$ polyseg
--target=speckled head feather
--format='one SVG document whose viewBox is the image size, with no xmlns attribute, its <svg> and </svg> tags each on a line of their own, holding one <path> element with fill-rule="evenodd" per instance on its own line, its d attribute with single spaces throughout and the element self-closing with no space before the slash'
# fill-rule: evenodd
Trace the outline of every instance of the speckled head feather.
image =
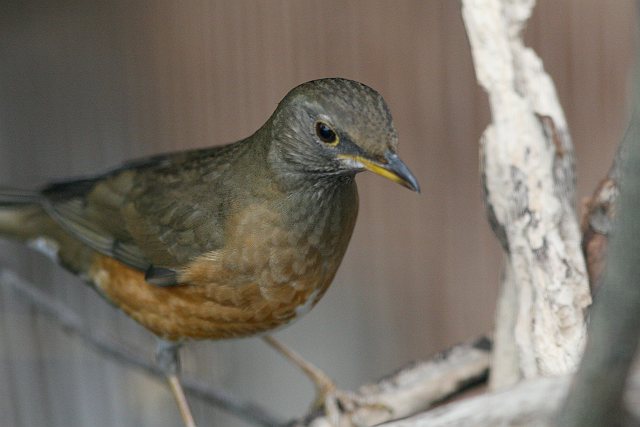
<svg viewBox="0 0 640 427">
<path fill-rule="evenodd" d="M 417 190 L 417 183 L 404 164 L 397 159 L 397 135 L 389 109 L 381 95 L 373 89 L 359 82 L 340 78 L 331 78 L 311 81 L 300 85 L 291 90 L 281 102 L 269 122 L 274 154 L 274 164 L 278 164 L 282 171 L 289 174 L 301 173 L 307 176 L 323 176 L 341 174 L 352 174 L 367 169 Z M 328 140 L 323 139 L 319 132 L 318 126 L 336 138 Z"/>
<path fill-rule="evenodd" d="M 372 88 L 356 81 L 339 78 L 312 80 L 291 90 L 283 102 L 288 102 L 292 100 L 301 102 L 311 113 L 315 112 L 331 121 L 334 126 L 344 132 L 343 137 L 347 136 L 351 141 L 356 142 L 364 151 L 382 156 L 387 149 L 395 151 L 397 147 L 397 135 L 388 106 L 382 96 Z"/>
</svg>

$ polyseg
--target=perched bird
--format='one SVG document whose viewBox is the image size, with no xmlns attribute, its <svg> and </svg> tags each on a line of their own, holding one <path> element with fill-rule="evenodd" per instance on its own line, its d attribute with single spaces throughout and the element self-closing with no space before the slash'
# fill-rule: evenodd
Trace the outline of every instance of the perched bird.
<svg viewBox="0 0 640 427">
<path fill-rule="evenodd" d="M 167 374 L 187 425 L 194 425 L 177 378 L 177 345 L 185 340 L 234 338 L 264 333 L 289 323 L 312 308 L 326 292 L 346 251 L 359 210 L 355 174 L 366 169 L 418 192 L 418 182 L 397 154 L 397 136 L 387 104 L 375 90 L 356 81 L 334 78 L 307 82 L 289 91 L 266 123 L 249 138 L 227 145 L 155 156 L 128 164 L 98 176 L 48 185 L 39 192 L 0 188 L 0 234 L 43 248 L 65 267 L 90 283 L 101 295 L 163 340 L 157 359 Z M 270 338 L 270 344 L 283 349 Z"/>
</svg>

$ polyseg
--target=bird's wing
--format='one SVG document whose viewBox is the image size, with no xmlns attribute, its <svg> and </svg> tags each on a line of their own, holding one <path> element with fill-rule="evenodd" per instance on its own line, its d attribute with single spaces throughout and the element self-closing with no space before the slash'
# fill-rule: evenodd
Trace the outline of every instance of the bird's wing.
<svg viewBox="0 0 640 427">
<path fill-rule="evenodd" d="M 128 188 L 131 184 L 131 174 L 123 175 L 118 178 L 96 178 L 56 183 L 49 186 L 43 190 L 44 201 L 43 205 L 52 218 L 62 226 L 69 233 L 93 249 L 103 254 L 111 256 L 137 269 L 146 270 L 151 265 L 151 261 L 140 249 L 129 233 L 123 220 L 121 209 L 126 198 Z"/>
<path fill-rule="evenodd" d="M 211 196 L 211 191 L 222 178 L 225 167 L 224 162 L 207 162 L 207 168 L 197 161 L 192 161 L 199 156 L 182 154 L 171 156 L 158 156 L 142 162 L 134 163 L 100 177 L 53 184 L 43 190 L 45 209 L 66 231 L 96 251 L 114 258 L 136 269 L 147 272 L 148 280 L 161 285 L 174 284 L 175 275 L 173 271 L 204 252 L 214 250 L 222 246 L 224 209 L 228 209 L 224 201 Z"/>
</svg>

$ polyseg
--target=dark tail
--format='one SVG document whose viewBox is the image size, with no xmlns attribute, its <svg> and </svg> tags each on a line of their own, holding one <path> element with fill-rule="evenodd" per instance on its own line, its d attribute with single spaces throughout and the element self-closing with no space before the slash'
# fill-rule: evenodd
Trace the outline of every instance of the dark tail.
<svg viewBox="0 0 640 427">
<path fill-rule="evenodd" d="M 45 217 L 44 211 L 41 207 L 41 197 L 38 192 L 4 187 L 0 187 L 0 237 L 5 237 L 16 238 L 20 240 L 26 240 L 33 237 Z"/>
<path fill-rule="evenodd" d="M 0 207 L 7 207 L 34 204 L 39 204 L 41 199 L 39 192 L 5 187 L 0 187 Z"/>
</svg>

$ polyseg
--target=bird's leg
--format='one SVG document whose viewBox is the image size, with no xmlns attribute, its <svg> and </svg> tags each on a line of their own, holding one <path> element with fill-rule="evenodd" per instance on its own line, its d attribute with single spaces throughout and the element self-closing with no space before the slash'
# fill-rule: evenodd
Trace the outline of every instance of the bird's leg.
<svg viewBox="0 0 640 427">
<path fill-rule="evenodd" d="M 271 336 L 264 336 L 263 340 L 269 345 L 300 368 L 316 386 L 317 394 L 313 407 L 316 409 L 321 406 L 324 406 L 326 416 L 333 426 L 343 425 L 341 422 L 341 413 L 350 413 L 354 411 L 359 407 L 370 407 L 377 410 L 389 411 L 390 409 L 382 403 L 366 401 L 353 393 L 347 391 L 339 390 L 333 381 L 321 370 L 306 360 L 299 354 Z"/>
<path fill-rule="evenodd" d="M 156 361 L 158 366 L 164 373 L 167 379 L 177 404 L 184 423 L 185 427 L 196 427 L 196 425 L 189 406 L 178 376 L 180 370 L 179 351 L 181 343 L 159 340 L 156 352 Z"/>
<path fill-rule="evenodd" d="M 286 358 L 298 366 L 308 377 L 312 381 L 316 387 L 318 392 L 321 396 L 331 393 L 337 390 L 335 383 L 321 370 L 306 360 L 299 354 L 271 336 L 263 336 L 264 341 Z"/>
</svg>

